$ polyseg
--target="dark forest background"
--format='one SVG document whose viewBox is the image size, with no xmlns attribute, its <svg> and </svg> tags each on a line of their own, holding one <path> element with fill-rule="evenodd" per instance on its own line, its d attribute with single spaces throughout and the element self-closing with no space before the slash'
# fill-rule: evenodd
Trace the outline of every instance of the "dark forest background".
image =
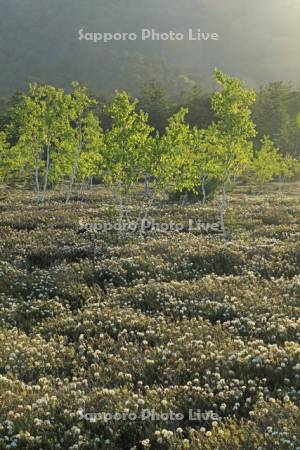
<svg viewBox="0 0 300 450">
<path fill-rule="evenodd" d="M 103 104 L 115 89 L 124 89 L 140 99 L 140 106 L 150 114 L 150 122 L 162 133 L 168 119 L 181 105 L 189 108 L 188 122 L 204 128 L 214 119 L 210 108 L 211 93 L 214 89 L 212 73 L 216 66 L 227 73 L 241 78 L 258 91 L 258 99 L 254 108 L 254 118 L 259 132 L 257 140 L 267 133 L 285 152 L 299 154 L 300 138 L 299 116 L 300 108 L 300 60 L 299 56 L 300 40 L 300 3 L 294 0 L 225 0 L 120 0 L 0 0 L 0 101 L 1 127 L 9 119 L 5 110 L 18 99 L 18 91 L 26 91 L 30 82 L 47 83 L 68 89 L 72 80 L 77 80 L 88 86 L 90 90 Z M 155 28 L 159 31 L 179 31 L 199 27 L 205 31 L 220 33 L 220 41 L 206 42 L 116 42 L 106 44 L 78 41 L 78 30 L 82 28 L 94 32 L 139 32 L 141 28 Z M 99 107 L 99 113 L 105 126 L 110 126 Z"/>
</svg>

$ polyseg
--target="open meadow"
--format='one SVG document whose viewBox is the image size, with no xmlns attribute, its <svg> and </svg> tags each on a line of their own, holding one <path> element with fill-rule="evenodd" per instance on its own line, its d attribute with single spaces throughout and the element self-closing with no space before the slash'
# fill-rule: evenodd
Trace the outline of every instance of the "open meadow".
<svg viewBox="0 0 300 450">
<path fill-rule="evenodd" d="M 214 223 L 218 221 L 218 197 L 207 205 L 161 201 L 148 212 L 154 221 L 184 223 L 182 231 L 123 232 L 91 230 L 90 224 L 115 221 L 116 212 L 111 192 L 104 187 L 96 187 L 79 195 L 67 205 L 58 190 L 50 192 L 44 204 L 36 204 L 33 192 L 12 190 L 2 191 L 0 203 L 0 449 L 45 450 L 141 449 L 206 450 L 300 449 L 300 435 L 300 184 L 288 183 L 280 193 L 274 185 L 269 185 L 262 195 L 254 189 L 237 186 L 230 192 L 226 215 L 226 233 L 187 230 L 188 222 Z M 130 217 L 137 218 L 142 207 L 138 193 L 133 193 L 128 206 Z"/>
<path fill-rule="evenodd" d="M 0 450 L 300 450 L 300 0 L 214 0 L 0 0 L 0 291 Z"/>
</svg>

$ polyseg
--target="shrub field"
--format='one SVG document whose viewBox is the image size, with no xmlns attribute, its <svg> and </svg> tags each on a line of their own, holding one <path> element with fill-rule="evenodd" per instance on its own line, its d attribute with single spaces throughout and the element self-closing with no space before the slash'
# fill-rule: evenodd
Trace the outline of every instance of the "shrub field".
<svg viewBox="0 0 300 450">
<path fill-rule="evenodd" d="M 242 188 L 230 192 L 226 215 L 226 234 L 190 231 L 185 227 L 179 232 L 150 231 L 146 233 L 90 232 L 86 224 L 114 221 L 117 214 L 112 196 L 108 190 L 98 187 L 66 205 L 59 191 L 50 192 L 44 204 L 36 205 L 33 193 L 22 191 L 10 191 L 0 197 L 0 449 L 45 450 L 103 450 L 182 449 L 225 450 L 300 449 L 300 191 L 299 184 L 290 184 L 286 191 L 257 194 Z M 190 220 L 212 223 L 218 222 L 217 199 L 205 206 L 195 203 L 182 206 L 174 202 L 162 202 L 149 212 L 154 221 L 186 223 Z M 130 200 L 128 210 L 131 217 L 137 217 L 142 207 L 137 193 Z"/>
</svg>

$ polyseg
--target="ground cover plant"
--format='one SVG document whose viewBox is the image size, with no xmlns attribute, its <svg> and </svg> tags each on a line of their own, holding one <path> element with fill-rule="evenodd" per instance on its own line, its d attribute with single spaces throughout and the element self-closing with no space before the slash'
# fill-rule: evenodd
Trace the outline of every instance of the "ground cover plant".
<svg viewBox="0 0 300 450">
<path fill-rule="evenodd" d="M 300 449 L 300 443 L 300 238 L 300 216 L 299 183 L 289 183 L 280 194 L 273 184 L 263 194 L 254 186 L 235 185 L 230 193 L 226 216 L 226 233 L 206 233 L 198 230 L 131 232 L 91 232 L 87 225 L 100 221 L 118 220 L 119 212 L 115 207 L 114 192 L 102 186 L 85 191 L 82 198 L 66 203 L 64 193 L 59 190 L 50 191 L 44 203 L 36 203 L 34 193 L 24 190 L 10 190 L 2 197 L 0 207 L 0 448 L 25 450 L 84 449 L 193 449 L 221 450 L 230 449 Z M 174 221 L 186 224 L 190 219 L 211 222 L 217 221 L 218 197 L 208 204 L 196 203 L 183 205 L 168 200 L 152 206 L 149 213 L 153 220 L 164 222 Z M 128 210 L 132 218 L 138 218 L 142 204 L 138 190 L 130 198 Z"/>
</svg>

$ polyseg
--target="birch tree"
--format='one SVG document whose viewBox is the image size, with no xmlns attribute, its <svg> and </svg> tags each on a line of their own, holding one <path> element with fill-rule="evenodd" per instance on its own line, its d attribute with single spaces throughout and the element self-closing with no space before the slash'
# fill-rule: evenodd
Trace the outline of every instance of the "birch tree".
<svg viewBox="0 0 300 450">
<path fill-rule="evenodd" d="M 16 110 L 14 115 L 15 120 L 12 126 L 18 127 L 18 141 L 12 150 L 17 163 L 27 173 L 33 173 L 37 198 L 39 202 L 44 200 L 48 187 L 50 175 L 50 171 L 55 172 L 55 167 L 51 168 L 52 156 L 57 150 L 61 141 L 66 134 L 66 130 L 69 126 L 69 113 L 70 107 L 69 98 L 62 89 L 58 89 L 49 85 L 41 86 L 35 84 L 31 84 L 29 90 L 29 95 L 23 97 L 22 101 L 16 106 Z"/>
<path fill-rule="evenodd" d="M 73 82 L 72 85 L 73 90 L 71 96 L 70 121 L 74 124 L 68 131 L 68 136 L 64 139 L 64 143 L 63 147 L 69 162 L 69 187 L 66 196 L 66 204 L 70 201 L 71 196 L 74 185 L 80 170 L 82 170 L 83 155 L 87 150 L 84 134 L 87 134 L 98 133 L 100 137 L 102 131 L 96 121 L 91 117 L 91 108 L 98 103 L 88 95 L 87 88 L 81 85 L 77 82 Z M 97 145 L 101 143 L 94 142 L 95 146 L 93 150 L 94 154 L 92 155 L 91 147 L 89 147 L 89 153 L 91 158 L 94 159 L 98 151 Z"/>
<path fill-rule="evenodd" d="M 120 219 L 127 213 L 123 203 L 123 197 L 128 195 L 131 188 L 144 176 L 147 154 L 151 148 L 151 134 L 153 129 L 148 123 L 148 115 L 142 111 L 137 111 L 137 105 L 138 101 L 130 98 L 126 92 L 117 92 L 111 104 L 107 105 L 105 109 L 106 113 L 110 116 L 112 123 L 110 130 L 106 134 L 106 144 L 104 156 L 104 166 L 105 170 L 104 177 L 106 182 L 115 187 L 119 198 L 119 205 Z"/>
<path fill-rule="evenodd" d="M 254 91 L 245 89 L 241 80 L 226 75 L 220 71 L 216 69 L 215 76 L 217 84 L 221 86 L 221 90 L 214 93 L 212 100 L 212 108 L 217 120 L 207 129 L 206 136 L 207 145 L 214 156 L 214 161 L 216 174 L 222 185 L 220 216 L 221 231 L 225 232 L 225 226 L 224 222 L 226 203 L 226 189 L 233 177 L 240 175 L 250 166 L 253 153 L 253 145 L 251 139 L 256 136 L 255 126 L 251 118 L 251 106 L 255 102 L 256 96 Z"/>
<path fill-rule="evenodd" d="M 278 149 L 271 139 L 266 135 L 261 142 L 261 147 L 253 158 L 252 167 L 254 171 L 254 175 L 259 184 L 262 189 L 264 183 L 272 180 L 274 177 L 279 175 L 281 162 L 281 156 Z"/>
<path fill-rule="evenodd" d="M 206 134 L 206 130 L 200 129 L 195 127 L 192 132 L 193 136 L 193 143 L 194 161 L 192 165 L 194 177 L 194 186 L 201 187 L 202 197 L 202 205 L 206 205 L 206 185 L 209 180 L 216 179 L 217 177 L 215 162 L 215 154 L 214 150 L 211 145 L 207 145 Z"/>
<path fill-rule="evenodd" d="M 170 118 L 165 133 L 160 139 L 158 145 L 158 153 L 156 157 L 156 163 L 154 166 L 154 174 L 158 191 L 172 191 L 182 192 L 185 190 L 193 189 L 195 184 L 195 155 L 193 145 L 192 133 L 189 125 L 185 122 L 185 118 L 188 111 L 186 108 L 182 108 Z"/>
<path fill-rule="evenodd" d="M 6 140 L 6 136 L 4 132 L 0 132 L 0 182 L 2 183 L 5 179 L 7 176 L 9 168 L 8 161 L 8 144 Z"/>
</svg>

